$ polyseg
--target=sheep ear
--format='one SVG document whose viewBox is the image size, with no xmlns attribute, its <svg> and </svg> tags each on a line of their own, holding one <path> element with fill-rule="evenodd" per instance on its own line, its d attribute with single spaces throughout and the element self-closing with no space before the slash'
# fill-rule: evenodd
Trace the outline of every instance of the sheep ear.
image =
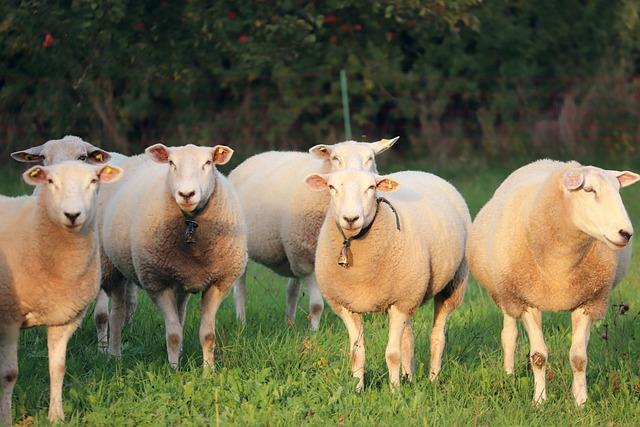
<svg viewBox="0 0 640 427">
<path fill-rule="evenodd" d="M 88 151 L 87 162 L 91 164 L 102 164 L 107 162 L 111 159 L 111 155 L 107 152 L 94 146 L 90 146 Z"/>
<path fill-rule="evenodd" d="M 120 179 L 123 173 L 123 169 L 115 166 L 107 165 L 99 169 L 98 175 L 100 182 L 107 183 L 114 182 Z"/>
<path fill-rule="evenodd" d="M 216 145 L 213 149 L 213 155 L 212 160 L 214 164 L 224 165 L 230 160 L 234 152 L 234 150 L 227 146 L 223 145 Z"/>
<path fill-rule="evenodd" d="M 390 178 L 380 176 L 376 176 L 376 190 L 384 192 L 389 192 L 396 191 L 399 186 L 398 182 Z"/>
<path fill-rule="evenodd" d="M 327 179 L 326 175 L 318 174 L 313 174 L 308 176 L 305 180 L 306 184 L 310 186 L 313 190 L 317 191 L 321 191 L 327 189 L 328 187 Z"/>
<path fill-rule="evenodd" d="M 613 174 L 616 177 L 620 184 L 621 188 L 629 186 L 639 181 L 640 179 L 640 175 L 633 172 L 627 171 L 621 171 L 609 170 L 608 172 Z"/>
<path fill-rule="evenodd" d="M 37 185 L 47 183 L 48 179 L 47 173 L 45 168 L 41 166 L 34 166 L 29 169 L 23 173 L 23 179 L 27 184 L 32 185 Z"/>
<path fill-rule="evenodd" d="M 313 147 L 309 149 L 309 153 L 322 160 L 329 160 L 331 155 L 331 149 L 329 146 L 322 144 Z"/>
<path fill-rule="evenodd" d="M 26 150 L 20 151 L 15 152 L 10 155 L 15 160 L 22 162 L 41 162 L 44 160 L 44 156 L 41 153 L 43 145 L 33 147 Z"/>
<path fill-rule="evenodd" d="M 153 160 L 159 163 L 167 163 L 169 159 L 169 149 L 163 144 L 159 143 L 151 146 L 145 149 L 145 153 Z"/>
<path fill-rule="evenodd" d="M 372 148 L 373 149 L 375 154 L 377 155 L 385 151 L 391 147 L 396 143 L 399 138 L 399 136 L 396 137 L 391 139 L 382 139 L 378 141 L 369 144 Z"/>
<path fill-rule="evenodd" d="M 582 187 L 584 183 L 584 172 L 576 169 L 570 169 L 564 173 L 563 179 L 563 183 L 566 189 L 570 191 L 575 191 Z"/>
</svg>

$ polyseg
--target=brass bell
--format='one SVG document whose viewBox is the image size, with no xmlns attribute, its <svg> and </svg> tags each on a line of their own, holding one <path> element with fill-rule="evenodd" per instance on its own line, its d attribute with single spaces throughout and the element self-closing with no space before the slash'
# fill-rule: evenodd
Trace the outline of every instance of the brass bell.
<svg viewBox="0 0 640 427">
<path fill-rule="evenodd" d="M 350 249 L 348 246 L 344 245 L 341 250 L 338 259 L 338 265 L 339 265 L 346 269 L 351 265 L 352 261 L 352 254 Z"/>
</svg>

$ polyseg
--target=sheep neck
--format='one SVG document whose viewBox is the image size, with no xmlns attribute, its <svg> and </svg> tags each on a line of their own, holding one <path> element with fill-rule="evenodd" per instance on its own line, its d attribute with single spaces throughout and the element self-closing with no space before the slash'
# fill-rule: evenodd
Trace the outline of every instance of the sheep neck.
<svg viewBox="0 0 640 427">
<path fill-rule="evenodd" d="M 347 237 L 338 222 L 336 220 L 336 228 L 342 241 L 342 246 L 338 258 L 338 264 L 347 270 L 353 264 L 353 255 L 351 251 L 351 246 L 352 242 L 362 240 L 371 234 L 374 234 L 373 229 L 377 231 L 391 226 L 391 220 L 389 212 L 380 212 L 380 203 L 386 203 L 392 212 L 396 229 L 400 232 L 400 223 L 398 213 L 391 203 L 386 199 L 382 197 L 376 197 L 376 211 L 373 218 L 369 224 L 361 229 L 355 236 Z M 377 236 L 372 236 L 374 246 L 377 240 Z"/>
<path fill-rule="evenodd" d="M 568 202 L 564 196 L 561 185 L 561 175 L 563 171 L 551 175 L 545 182 L 536 196 L 532 199 L 532 208 L 526 221 L 527 233 L 527 242 L 533 259 L 543 274 L 552 277 L 556 275 L 569 273 L 585 259 L 595 247 L 596 240 L 580 230 L 571 222 Z"/>
</svg>

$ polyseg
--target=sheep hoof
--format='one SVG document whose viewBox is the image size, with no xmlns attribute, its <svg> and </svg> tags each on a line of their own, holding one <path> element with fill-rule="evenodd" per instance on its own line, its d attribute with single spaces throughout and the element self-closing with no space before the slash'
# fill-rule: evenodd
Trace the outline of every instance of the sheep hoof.
<svg viewBox="0 0 640 427">
<path fill-rule="evenodd" d="M 429 375 L 429 379 L 432 383 L 433 382 L 437 379 L 439 372 L 434 372 L 433 370 Z"/>
<path fill-rule="evenodd" d="M 287 319 L 287 324 L 289 327 L 293 327 L 294 325 L 294 320 L 290 319 Z"/>
<path fill-rule="evenodd" d="M 587 400 L 587 392 L 585 387 L 573 392 L 573 396 L 577 407 L 582 407 L 585 403 Z"/>
<path fill-rule="evenodd" d="M 98 344 L 98 353 L 103 354 L 107 354 L 108 352 L 108 345 L 106 342 L 102 342 Z"/>
<path fill-rule="evenodd" d="M 362 392 L 364 388 L 364 380 L 360 378 L 355 388 L 355 391 L 358 393 Z"/>
</svg>

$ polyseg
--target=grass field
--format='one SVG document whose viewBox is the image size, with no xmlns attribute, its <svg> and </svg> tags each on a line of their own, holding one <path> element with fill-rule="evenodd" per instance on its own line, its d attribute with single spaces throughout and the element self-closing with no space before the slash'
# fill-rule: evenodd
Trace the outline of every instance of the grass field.
<svg viewBox="0 0 640 427">
<path fill-rule="evenodd" d="M 216 371 L 203 375 L 197 329 L 199 314 L 198 297 L 192 298 L 186 327 L 183 355 L 179 372 L 172 371 L 166 361 L 163 318 L 142 292 L 134 324 L 124 330 L 122 359 L 98 355 L 92 316 L 88 316 L 68 347 L 67 373 L 63 393 L 67 423 L 74 425 L 304 425 L 583 425 L 637 425 L 640 421 L 640 300 L 637 289 L 640 278 L 640 239 L 636 239 L 634 261 L 626 280 L 612 293 L 610 314 L 592 328 L 588 367 L 589 399 L 584 408 L 576 408 L 571 398 L 571 369 L 568 362 L 571 332 L 568 313 L 544 314 L 544 331 L 549 352 L 548 401 L 539 408 L 532 407 L 533 377 L 526 364 L 528 344 L 521 326 L 515 372 L 511 378 L 503 375 L 500 342 L 501 317 L 489 296 L 472 279 L 463 305 L 450 318 L 442 373 L 436 383 L 428 382 L 429 334 L 432 322 L 432 303 L 426 304 L 415 317 L 417 373 L 414 384 L 404 384 L 398 393 L 389 392 L 384 354 L 387 336 L 386 315 L 365 315 L 367 366 L 364 392 L 356 395 L 350 371 L 346 328 L 327 306 L 318 333 L 307 333 L 306 298 L 302 296 L 296 324 L 289 328 L 284 321 L 286 280 L 257 265 L 249 264 L 248 325 L 244 329 L 236 323 L 231 296 L 225 300 L 218 314 Z M 14 421 L 26 425 L 47 424 L 48 376 L 45 329 L 39 328 L 22 332 L 19 360 L 20 372 L 14 395 Z M 451 180 L 464 195 L 474 216 L 513 167 L 469 168 L 436 168 L 439 174 Z M 640 227 L 640 184 L 622 192 L 637 231 Z M 0 192 L 14 194 L 30 190 L 16 182 L 16 169 L 0 168 Z M 628 303 L 631 309 L 622 316 L 615 304 Z M 600 338 L 607 324 L 608 340 Z"/>
</svg>

